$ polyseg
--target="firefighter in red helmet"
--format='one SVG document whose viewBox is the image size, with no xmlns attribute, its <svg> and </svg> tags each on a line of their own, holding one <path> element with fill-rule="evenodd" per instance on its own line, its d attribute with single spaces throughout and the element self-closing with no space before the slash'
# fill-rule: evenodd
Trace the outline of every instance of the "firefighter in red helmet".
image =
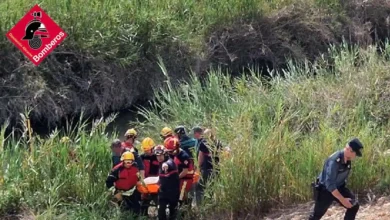
<svg viewBox="0 0 390 220">
<path fill-rule="evenodd" d="M 165 140 L 164 143 L 166 150 L 177 166 L 178 168 L 180 183 L 180 193 L 179 202 L 181 206 L 184 203 L 188 204 L 189 202 L 188 194 L 192 188 L 194 172 L 194 166 L 193 162 L 190 157 L 185 151 L 180 148 L 180 144 L 179 140 L 175 137 L 170 137 Z"/>
</svg>

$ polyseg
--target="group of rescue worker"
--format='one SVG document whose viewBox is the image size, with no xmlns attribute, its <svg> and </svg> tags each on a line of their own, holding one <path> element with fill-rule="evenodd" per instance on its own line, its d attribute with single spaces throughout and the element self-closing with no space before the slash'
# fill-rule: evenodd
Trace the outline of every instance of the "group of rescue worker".
<svg viewBox="0 0 390 220">
<path fill-rule="evenodd" d="M 140 203 L 143 195 L 136 190 L 136 185 L 148 177 L 159 177 L 158 206 L 158 219 L 167 219 L 165 210 L 169 207 L 169 219 L 176 219 L 177 215 L 177 209 L 183 205 L 191 205 L 193 197 L 197 206 L 199 206 L 204 195 L 204 190 L 207 183 L 210 179 L 212 175 L 218 175 L 218 170 L 216 166 L 219 162 L 219 152 L 222 148 L 222 143 L 216 138 L 213 130 L 200 127 L 193 127 L 193 138 L 189 137 L 184 126 L 178 126 L 172 130 L 170 127 L 165 127 L 161 130 L 160 134 L 163 144 L 156 144 L 152 138 L 148 137 L 144 138 L 141 143 L 142 151 L 141 155 L 135 145 L 137 137 L 137 132 L 134 128 L 127 130 L 124 136 L 125 140 L 122 142 L 118 139 L 114 140 L 111 145 L 112 155 L 112 169 L 106 180 L 106 185 L 112 192 L 120 203 L 123 209 L 132 211 L 138 215 L 147 215 L 147 210 L 142 209 Z M 195 184 L 193 182 L 196 169 L 201 174 L 200 180 Z M 206 142 L 205 136 L 208 137 Z"/>
<path fill-rule="evenodd" d="M 148 137 L 144 138 L 141 144 L 144 153 L 140 154 L 135 146 L 135 141 L 137 137 L 136 129 L 129 129 L 125 134 L 125 141 L 121 143 L 119 139 L 113 141 L 111 146 L 113 167 L 106 181 L 106 185 L 122 203 L 122 208 L 131 210 L 139 215 L 146 215 L 145 211 L 141 210 L 140 202 L 142 195 L 135 189 L 138 183 L 147 177 L 159 177 L 158 204 L 158 219 L 163 220 L 167 218 L 165 209 L 169 208 L 169 219 L 176 219 L 178 207 L 184 204 L 191 204 L 191 199 L 195 197 L 196 205 L 199 205 L 203 197 L 205 186 L 210 179 L 218 175 L 219 152 L 223 152 L 224 148 L 211 129 L 205 129 L 198 127 L 192 128 L 194 138 L 189 137 L 184 126 L 178 126 L 173 130 L 166 126 L 159 132 L 164 144 L 156 144 L 152 138 Z M 355 138 L 348 141 L 343 150 L 337 151 L 326 159 L 321 172 L 312 184 L 315 203 L 314 207 L 309 217 L 310 220 L 320 220 L 332 203 L 335 200 L 347 209 L 344 218 L 346 220 L 354 220 L 359 209 L 359 204 L 355 196 L 346 186 L 346 182 L 351 170 L 352 160 L 362 156 L 363 145 L 359 139 Z M 200 181 L 193 185 L 195 170 L 201 174 Z"/>
</svg>

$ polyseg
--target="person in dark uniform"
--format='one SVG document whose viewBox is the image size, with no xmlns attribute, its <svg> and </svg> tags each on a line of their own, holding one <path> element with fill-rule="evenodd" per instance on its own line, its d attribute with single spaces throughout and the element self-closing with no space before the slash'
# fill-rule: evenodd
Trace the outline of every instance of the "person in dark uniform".
<svg viewBox="0 0 390 220">
<path fill-rule="evenodd" d="M 196 148 L 197 140 L 188 136 L 184 126 L 177 126 L 174 130 L 175 135 L 178 140 L 179 138 L 180 144 L 180 148 L 184 150 L 190 157 L 191 160 L 194 161 L 194 155 L 196 152 L 195 148 Z"/>
<path fill-rule="evenodd" d="M 169 155 L 173 160 L 177 166 L 179 175 L 180 183 L 180 189 L 179 206 L 186 204 L 190 204 L 190 199 L 188 194 L 192 188 L 194 173 L 194 164 L 189 155 L 184 150 L 180 148 L 180 144 L 178 139 L 174 137 L 165 139 L 164 146 Z"/>
<path fill-rule="evenodd" d="M 195 195 L 196 205 L 199 206 L 202 200 L 204 195 L 204 191 L 207 184 L 210 180 L 213 173 L 213 165 L 211 148 L 207 142 L 203 137 L 203 132 L 204 132 L 203 128 L 199 127 L 195 127 L 194 129 L 193 127 L 194 136 L 197 140 L 198 141 L 197 150 L 198 166 L 200 167 L 201 177 L 197 185 L 196 186 Z"/>
<path fill-rule="evenodd" d="M 154 148 L 154 153 L 157 157 L 160 164 L 159 171 L 159 183 L 160 187 L 159 188 L 158 199 L 159 203 L 158 214 L 158 220 L 166 220 L 167 218 L 166 213 L 166 209 L 169 204 L 169 220 L 175 220 L 177 216 L 177 209 L 179 201 L 180 189 L 180 184 L 178 171 L 177 167 L 172 158 L 169 157 L 163 146 L 159 145 Z"/>
<path fill-rule="evenodd" d="M 344 218 L 346 220 L 354 220 L 359 208 L 359 204 L 355 198 L 354 194 L 346 187 L 346 181 L 350 173 L 351 167 L 351 161 L 357 157 L 355 156 L 361 157 L 363 146 L 359 139 L 355 138 L 348 142 L 344 149 L 334 153 L 326 160 L 322 171 L 317 179 L 317 181 L 314 185 L 315 189 L 315 205 L 312 214 L 310 215 L 309 220 L 317 220 L 321 219 L 331 205 L 333 201 L 336 201 L 347 209 Z"/>
<path fill-rule="evenodd" d="M 228 147 L 224 147 L 222 143 L 219 139 L 217 139 L 215 135 L 215 131 L 212 129 L 205 129 L 205 131 L 203 133 L 203 137 L 211 148 L 212 157 L 213 165 L 214 178 L 219 176 L 220 170 L 219 163 L 220 165 L 220 156 L 227 153 L 230 149 Z"/>
</svg>

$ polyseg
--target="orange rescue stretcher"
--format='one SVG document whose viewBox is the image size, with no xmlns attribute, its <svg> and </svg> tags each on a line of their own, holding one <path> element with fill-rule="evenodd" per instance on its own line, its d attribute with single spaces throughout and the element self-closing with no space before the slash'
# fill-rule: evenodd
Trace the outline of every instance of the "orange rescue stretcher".
<svg viewBox="0 0 390 220">
<path fill-rule="evenodd" d="M 141 209 L 146 211 L 147 213 L 150 206 L 151 207 L 157 207 L 158 205 L 158 196 L 159 186 L 158 181 L 159 183 L 159 179 L 158 175 L 157 177 L 148 177 L 144 179 L 145 186 L 141 183 L 137 183 L 137 189 L 141 194 Z M 199 172 L 195 172 L 194 176 L 193 177 L 193 184 L 195 184 L 199 181 L 200 177 L 200 176 Z"/>
<path fill-rule="evenodd" d="M 142 194 L 157 194 L 159 189 L 158 180 L 159 182 L 159 177 L 148 177 L 144 179 L 145 186 L 141 183 L 138 183 L 137 186 L 137 190 Z M 193 183 L 197 183 L 199 181 L 200 177 L 200 176 L 199 172 L 195 172 L 194 176 L 193 177 Z"/>
</svg>

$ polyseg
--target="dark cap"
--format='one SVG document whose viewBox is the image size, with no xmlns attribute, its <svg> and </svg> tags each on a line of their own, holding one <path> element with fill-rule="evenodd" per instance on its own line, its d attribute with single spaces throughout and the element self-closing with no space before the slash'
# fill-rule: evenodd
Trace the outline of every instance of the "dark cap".
<svg viewBox="0 0 390 220">
<path fill-rule="evenodd" d="M 175 133 L 177 134 L 181 134 L 182 135 L 186 134 L 186 130 L 184 126 L 180 125 L 181 126 L 177 126 L 174 130 Z"/>
<path fill-rule="evenodd" d="M 192 128 L 192 131 L 195 133 L 201 132 L 199 133 L 203 132 L 203 130 L 200 126 L 196 126 Z"/>
<path fill-rule="evenodd" d="M 350 140 L 348 144 L 356 154 L 359 158 L 360 157 L 362 156 L 361 149 L 363 149 L 363 145 L 358 138 L 353 138 L 355 139 Z"/>
</svg>

